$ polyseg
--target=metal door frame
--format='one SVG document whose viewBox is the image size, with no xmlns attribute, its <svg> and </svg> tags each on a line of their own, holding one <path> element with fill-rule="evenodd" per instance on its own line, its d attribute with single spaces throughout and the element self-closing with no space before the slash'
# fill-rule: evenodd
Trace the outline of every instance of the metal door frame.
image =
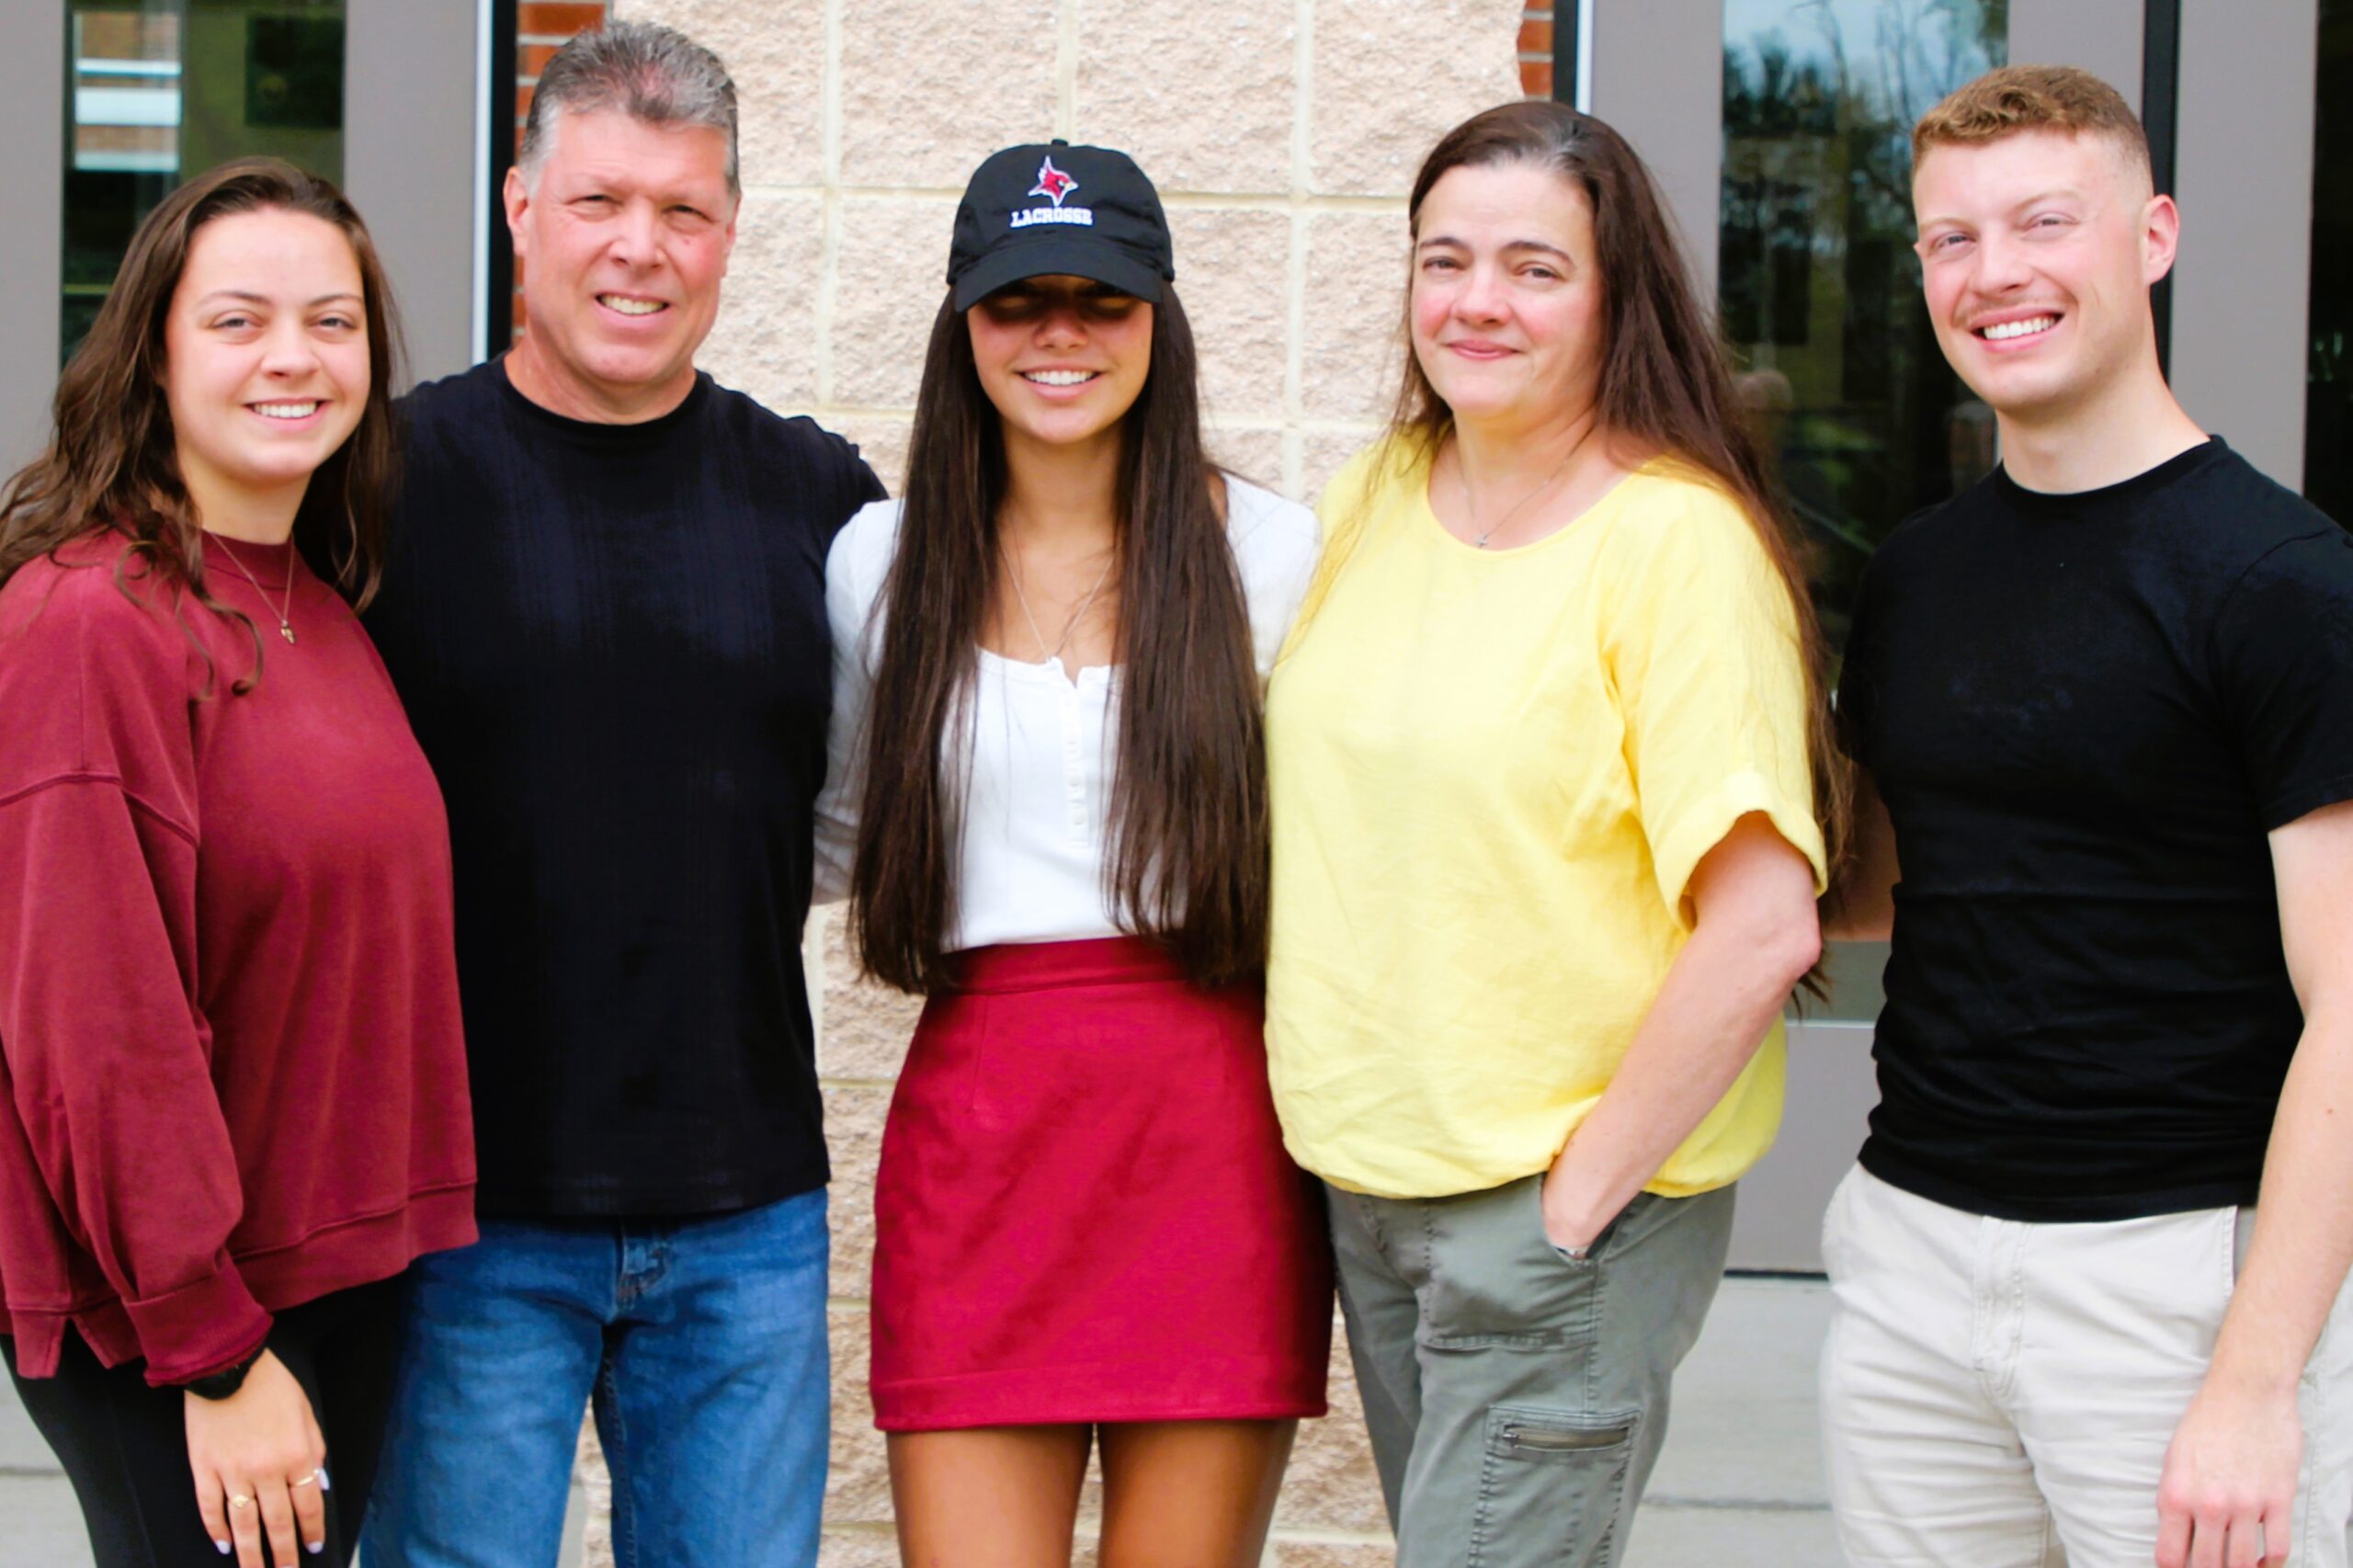
<svg viewBox="0 0 2353 1568">
<path fill-rule="evenodd" d="M 2170 359 L 2177 390 L 2190 411 L 2284 484 L 2300 486 L 2302 472 L 2317 0 L 2249 8 L 2238 0 L 2010 0 L 2008 59 L 2080 64 L 2118 86 L 2147 119 L 2186 222 L 2170 302 Z M 1708 298 L 1717 289 L 1724 0 L 1555 0 L 1555 95 L 1591 110 L 1624 132 L 1658 176 Z M 1790 1024 L 1788 1108 L 1779 1143 L 1745 1183 L 1731 1261 L 1736 1269 L 1816 1272 L 1821 1208 L 1860 1142 L 1875 1093 L 1869 1062 L 1870 1023 L 1808 1019 Z"/>
<path fill-rule="evenodd" d="M 411 369 L 417 379 L 449 374 L 481 358 L 486 348 L 484 260 L 492 239 L 487 222 L 484 137 L 495 86 L 513 74 L 490 70 L 489 0 L 350 0 L 347 35 L 345 187 L 369 222 L 404 315 Z M 0 164 L 0 204 L 14 216 L 0 231 L 0 275 L 17 278 L 21 302 L 0 314 L 0 476 L 28 461 L 46 437 L 56 371 L 62 269 L 63 165 L 70 119 L 64 58 L 67 8 L 64 0 L 34 0 L 9 22 L 6 51 L 0 51 L 0 140 L 13 153 Z"/>
<path fill-rule="evenodd" d="M 0 208 L 15 215 L 0 231 L 0 275 L 19 279 L 18 295 L 30 301 L 0 312 L 0 473 L 11 472 L 37 452 L 48 428 L 61 326 L 63 159 L 67 110 L 63 61 L 67 35 L 65 5 L 58 1 L 28 7 L 34 14 L 9 24 L 9 48 L 0 51 L 0 144 L 11 149 L 12 156 L 0 162 Z"/>
</svg>

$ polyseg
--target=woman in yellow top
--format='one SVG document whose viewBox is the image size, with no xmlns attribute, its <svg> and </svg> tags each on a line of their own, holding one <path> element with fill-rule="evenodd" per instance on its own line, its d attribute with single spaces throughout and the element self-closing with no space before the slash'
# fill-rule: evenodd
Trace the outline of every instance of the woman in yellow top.
<svg viewBox="0 0 2353 1568">
<path fill-rule="evenodd" d="M 1769 1147 L 1781 1108 L 1781 1005 L 1819 957 L 1815 903 L 1838 817 L 1819 646 L 1791 533 L 1775 508 L 1650 175 L 1614 131 L 1562 105 L 1521 102 L 1485 112 L 1449 133 L 1423 164 L 1412 195 L 1411 353 L 1392 432 L 1348 463 L 1323 497 L 1327 551 L 1268 698 L 1275 885 L 1267 1040 L 1276 1100 L 1293 1158 L 1326 1181 L 1346 1321 L 1402 1565 L 1614 1564 L 1664 1430 L 1670 1375 L 1694 1339 L 1724 1266 L 1734 1181 Z"/>
</svg>

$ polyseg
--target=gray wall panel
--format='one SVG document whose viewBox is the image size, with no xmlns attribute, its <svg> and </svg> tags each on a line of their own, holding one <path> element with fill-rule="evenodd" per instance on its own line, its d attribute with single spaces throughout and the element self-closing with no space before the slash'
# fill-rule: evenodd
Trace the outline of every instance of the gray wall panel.
<svg viewBox="0 0 2353 1568">
<path fill-rule="evenodd" d="M 473 362 L 472 310 L 475 287 L 475 81 L 478 7 L 475 0 L 351 0 L 347 44 L 346 188 L 371 228 L 404 315 L 413 376 L 423 381 L 460 370 Z"/>
<path fill-rule="evenodd" d="M 0 207 L 10 218 L 0 229 L 0 274 L 13 285 L 14 301 L 0 315 L 0 473 L 12 472 L 33 456 L 47 435 L 48 408 L 58 365 L 62 264 L 62 180 L 64 165 L 65 6 L 55 0 L 11 9 L 6 50 L 0 51 L 0 146 L 8 150 L 0 163 Z"/>
<path fill-rule="evenodd" d="M 2227 437 L 2248 460 L 2282 484 L 2300 489 L 2302 481 L 2317 36 L 2316 0 L 2275 0 L 2255 6 L 2239 0 L 2184 0 L 2177 191 L 2183 211 L 2183 237 L 2174 278 L 2172 373 L 2177 392 L 2192 416 Z"/>
<path fill-rule="evenodd" d="M 2065 64 L 2090 71 L 2116 87 L 2139 110 L 2143 69 L 2145 0 L 2014 0 L 2010 7 L 2008 61 L 2019 64 Z"/>
<path fill-rule="evenodd" d="M 1689 250 L 1703 300 L 1716 297 L 1722 152 L 1723 0 L 1585 0 L 1593 7 L 1592 112 L 1625 134 L 1659 179 Z"/>
</svg>

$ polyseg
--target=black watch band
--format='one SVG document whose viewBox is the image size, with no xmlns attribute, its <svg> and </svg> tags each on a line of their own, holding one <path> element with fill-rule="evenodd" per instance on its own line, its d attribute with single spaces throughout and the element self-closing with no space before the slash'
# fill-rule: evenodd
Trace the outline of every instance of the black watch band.
<svg viewBox="0 0 2353 1568">
<path fill-rule="evenodd" d="M 187 1392 L 209 1401 L 223 1401 L 237 1393 L 263 1352 L 264 1346 L 257 1346 L 247 1358 L 227 1368 L 181 1385 Z"/>
</svg>

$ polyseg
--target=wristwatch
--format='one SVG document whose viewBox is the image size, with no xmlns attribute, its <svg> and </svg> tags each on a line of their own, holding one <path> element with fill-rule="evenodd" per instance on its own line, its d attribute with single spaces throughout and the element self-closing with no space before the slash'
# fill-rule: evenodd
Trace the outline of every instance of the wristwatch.
<svg viewBox="0 0 2353 1568">
<path fill-rule="evenodd" d="M 265 1346 L 258 1346 L 245 1358 L 229 1367 L 180 1385 L 188 1392 L 209 1401 L 223 1401 L 237 1393 L 263 1352 Z"/>
</svg>

